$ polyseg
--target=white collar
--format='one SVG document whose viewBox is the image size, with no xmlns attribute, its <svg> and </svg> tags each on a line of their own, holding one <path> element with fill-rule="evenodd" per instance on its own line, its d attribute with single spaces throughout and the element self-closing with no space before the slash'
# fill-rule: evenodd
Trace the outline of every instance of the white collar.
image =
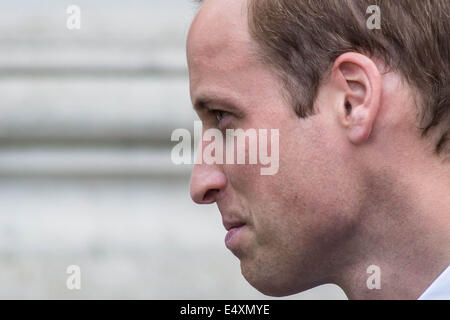
<svg viewBox="0 0 450 320">
<path fill-rule="evenodd" d="M 450 300 L 450 265 L 444 272 L 443 271 L 424 292 L 417 300 Z"/>
</svg>

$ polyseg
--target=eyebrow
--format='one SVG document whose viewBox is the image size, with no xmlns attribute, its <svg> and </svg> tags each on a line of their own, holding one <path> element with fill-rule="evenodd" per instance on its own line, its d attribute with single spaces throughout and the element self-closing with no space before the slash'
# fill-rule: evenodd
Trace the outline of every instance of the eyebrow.
<svg viewBox="0 0 450 320">
<path fill-rule="evenodd" d="M 221 106 L 228 110 L 225 111 L 235 112 L 237 114 L 241 114 L 242 112 L 238 106 L 232 101 L 228 99 L 224 98 L 214 97 L 203 96 L 196 99 L 193 105 L 194 110 L 198 111 L 196 112 L 202 111 L 209 110 L 207 111 L 215 110 L 213 106 Z"/>
</svg>

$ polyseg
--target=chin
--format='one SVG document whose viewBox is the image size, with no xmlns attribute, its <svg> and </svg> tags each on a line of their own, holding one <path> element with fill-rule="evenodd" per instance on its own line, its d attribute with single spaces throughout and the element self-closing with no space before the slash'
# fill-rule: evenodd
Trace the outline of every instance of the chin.
<svg viewBox="0 0 450 320">
<path fill-rule="evenodd" d="M 297 284 L 298 279 L 288 279 L 284 277 L 278 275 L 282 275 L 287 274 L 281 271 L 275 273 L 267 272 L 261 268 L 257 268 L 256 270 L 246 268 L 244 264 L 241 261 L 241 271 L 243 276 L 247 281 L 250 285 L 263 294 L 268 296 L 275 297 L 283 297 L 295 294 L 309 289 L 314 286 L 301 286 Z"/>
</svg>

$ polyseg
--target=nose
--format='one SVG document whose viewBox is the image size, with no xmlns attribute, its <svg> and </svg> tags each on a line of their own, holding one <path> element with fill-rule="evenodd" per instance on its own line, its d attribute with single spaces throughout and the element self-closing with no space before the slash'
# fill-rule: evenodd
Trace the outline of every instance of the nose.
<svg viewBox="0 0 450 320">
<path fill-rule="evenodd" d="M 191 197 L 194 202 L 198 204 L 210 204 L 216 202 L 219 195 L 224 189 L 227 183 L 226 175 L 220 170 L 218 166 L 213 165 L 201 164 L 197 164 L 194 168 L 191 179 L 190 189 Z"/>
</svg>

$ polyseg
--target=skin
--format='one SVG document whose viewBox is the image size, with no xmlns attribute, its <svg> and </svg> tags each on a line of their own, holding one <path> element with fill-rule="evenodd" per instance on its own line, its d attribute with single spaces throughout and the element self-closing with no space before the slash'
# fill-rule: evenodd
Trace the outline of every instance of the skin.
<svg viewBox="0 0 450 320">
<path fill-rule="evenodd" d="M 280 168 L 274 176 L 261 176 L 259 165 L 195 165 L 191 181 L 191 197 L 198 204 L 216 203 L 225 221 L 238 221 L 246 224 L 227 247 L 240 259 L 242 273 L 249 283 L 264 294 L 278 296 L 294 294 L 325 283 L 338 284 L 350 299 L 416 299 L 450 263 L 450 201 L 448 196 L 450 171 L 447 163 L 433 153 L 432 139 L 420 138 L 413 90 L 396 72 L 386 72 L 382 63 L 370 57 L 354 52 L 345 53 L 334 62 L 330 73 L 322 83 L 315 104 L 316 114 L 304 119 L 299 118 L 287 100 L 282 83 L 270 66 L 261 63 L 256 57 L 257 46 L 248 33 L 246 0 L 207 0 L 193 22 L 188 38 L 187 51 L 192 101 L 205 128 L 279 129 Z M 367 269 L 371 264 L 381 267 L 381 290 L 367 289 Z M 212 109 L 226 112 L 219 123 Z M 351 104 L 350 114 L 345 111 L 346 101 Z M 205 99 L 209 102 L 207 106 L 197 104 Z"/>
</svg>

